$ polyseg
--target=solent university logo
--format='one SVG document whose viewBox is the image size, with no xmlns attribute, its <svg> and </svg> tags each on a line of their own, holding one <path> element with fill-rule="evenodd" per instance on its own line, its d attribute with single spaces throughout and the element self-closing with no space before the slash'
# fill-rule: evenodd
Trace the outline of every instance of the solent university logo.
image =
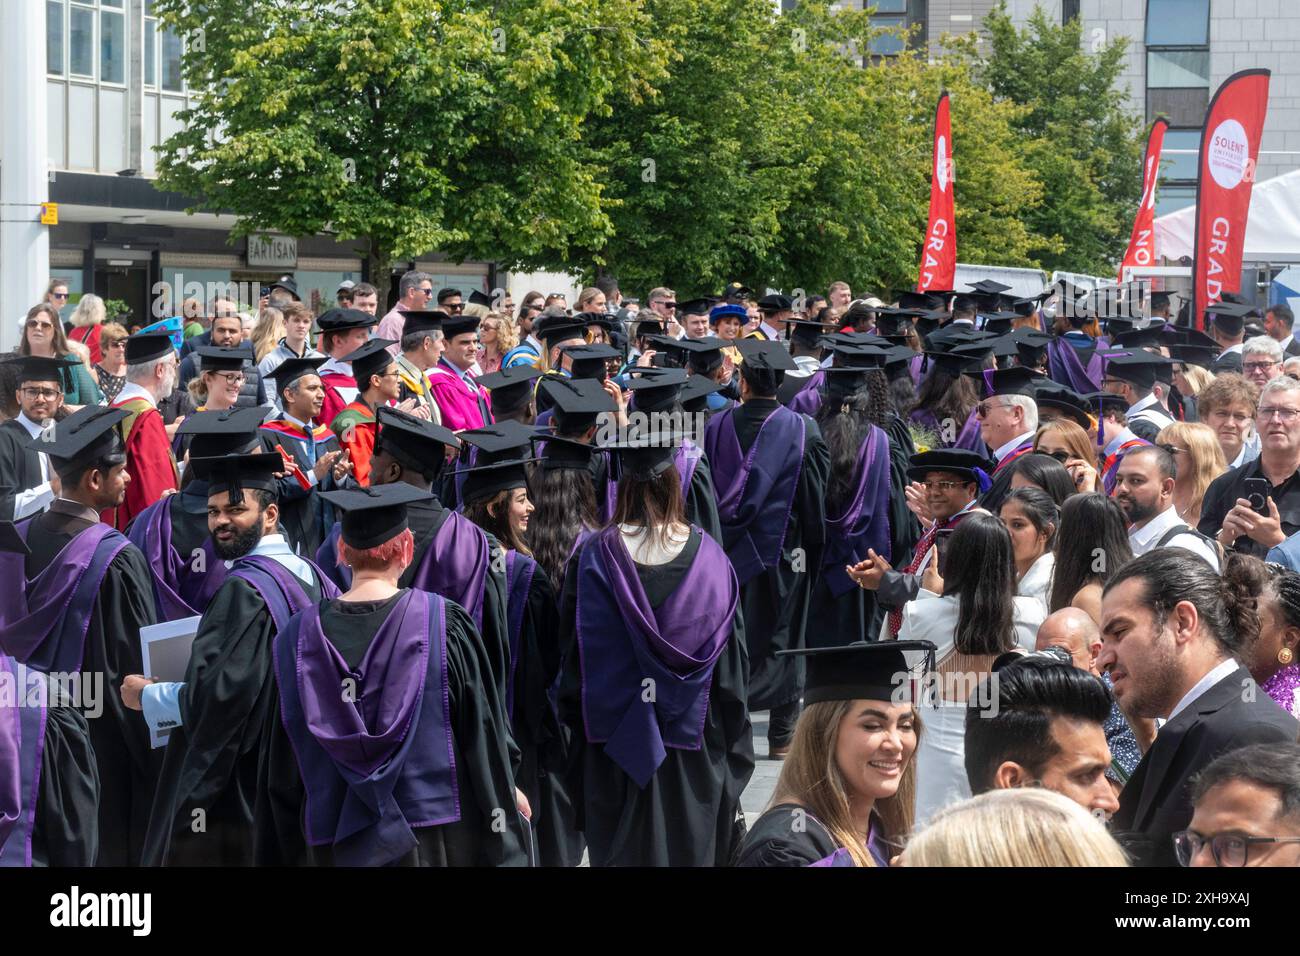
<svg viewBox="0 0 1300 956">
<path fill-rule="evenodd" d="M 108 927 L 128 927 L 136 937 L 151 935 L 151 893 L 82 893 L 77 885 L 73 885 L 68 893 L 56 893 L 51 898 L 50 925 L 57 928 Z"/>
<path fill-rule="evenodd" d="M 1234 119 L 1226 119 L 1216 128 L 1209 145 L 1208 167 L 1212 177 L 1219 186 L 1226 190 L 1233 190 L 1243 181 L 1248 164 L 1250 151 L 1248 137 L 1241 123 Z"/>
</svg>

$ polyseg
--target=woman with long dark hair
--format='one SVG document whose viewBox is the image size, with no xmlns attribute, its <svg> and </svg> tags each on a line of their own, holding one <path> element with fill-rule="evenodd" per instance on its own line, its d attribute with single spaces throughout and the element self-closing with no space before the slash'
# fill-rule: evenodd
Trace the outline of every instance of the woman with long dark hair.
<svg viewBox="0 0 1300 956">
<path fill-rule="evenodd" d="M 974 412 L 980 399 L 977 381 L 964 373 L 964 369 L 976 367 L 980 364 L 971 357 L 929 352 L 927 356 L 928 371 L 917 390 L 915 403 L 906 411 L 910 421 L 934 436 L 933 448 L 956 447 L 986 453 Z"/>
<path fill-rule="evenodd" d="M 830 472 L 826 495 L 825 537 L 820 573 L 814 585 L 808 613 L 807 644 L 811 647 L 842 646 L 867 639 L 876 618 L 876 593 L 857 586 L 844 569 L 866 559 L 869 549 L 883 555 L 891 550 L 889 512 L 891 496 L 903 497 L 903 485 L 894 486 L 891 481 L 890 442 L 881 425 L 885 423 L 890 401 L 884 376 L 879 370 L 850 367 L 827 368 L 824 398 L 815 418 L 830 453 Z"/>
<path fill-rule="evenodd" d="M 674 442 L 655 445 L 629 441 L 616 446 L 621 473 L 612 523 L 580 543 L 565 580 L 560 606 L 564 668 L 557 697 L 561 716 L 572 736 L 567 787 L 578 807 L 592 865 L 714 866 L 728 863 L 739 843 L 735 825 L 741 794 L 753 770 L 753 751 L 747 701 L 747 662 L 736 575 L 721 545 L 685 519 L 679 475 L 674 464 Z"/>
<path fill-rule="evenodd" d="M 1033 651 L 1038 628 L 1047 615 L 1042 603 L 1034 598 L 1017 596 L 1014 552 L 1011 537 L 999 518 L 984 512 L 968 515 L 954 532 L 939 569 L 932 564 L 917 599 L 906 604 L 898 640 L 927 640 L 936 644 L 936 683 L 927 705 L 920 708 L 927 732 L 918 749 L 917 823 L 923 822 L 944 805 L 971 796 L 964 766 L 964 731 L 967 700 L 989 673 L 997 657 L 1018 647 Z"/>
<path fill-rule="evenodd" d="M 565 567 L 580 536 L 600 526 L 594 481 L 592 456 L 598 452 L 593 446 L 560 437 L 547 439 L 539 461 L 533 467 L 530 478 L 531 498 L 535 509 L 529 519 L 528 543 L 536 560 L 557 592 L 563 585 Z"/>
<path fill-rule="evenodd" d="M 531 821 L 537 836 L 538 861 L 545 866 L 576 866 L 580 862 L 583 846 L 573 818 L 572 803 L 556 770 L 564 765 L 563 740 L 557 713 L 548 695 L 560 670 L 558 603 L 548 575 L 542 572 L 525 542 L 532 510 L 524 462 L 518 456 L 469 469 L 461 491 L 464 515 L 499 542 L 505 550 L 500 558 L 505 564 L 510 675 L 506 685 L 506 708 L 521 755 L 515 778 L 533 810 Z M 526 445 L 514 450 L 522 457 L 529 453 Z"/>
<path fill-rule="evenodd" d="M 1055 562 L 1053 549 L 1059 517 L 1059 509 L 1047 492 L 1035 487 L 1013 488 L 1002 504 L 999 515 L 1011 536 L 1017 576 L 1017 594 L 1040 600 L 1046 613 Z"/>
<path fill-rule="evenodd" d="M 1102 590 L 1113 574 L 1133 557 L 1127 531 L 1127 521 L 1118 504 L 1111 498 L 1099 493 L 1073 495 L 1062 508 L 1056 539 L 1056 562 L 1048 609 L 1053 612 L 1068 606 L 1080 608 L 1100 626 Z"/>
<path fill-rule="evenodd" d="M 1010 488 L 1036 488 L 1048 494 L 1058 508 L 1064 505 L 1066 500 L 1078 492 L 1074 480 L 1066 466 L 1052 456 L 1036 452 L 1019 457 L 1011 466 L 1011 475 Z"/>
</svg>

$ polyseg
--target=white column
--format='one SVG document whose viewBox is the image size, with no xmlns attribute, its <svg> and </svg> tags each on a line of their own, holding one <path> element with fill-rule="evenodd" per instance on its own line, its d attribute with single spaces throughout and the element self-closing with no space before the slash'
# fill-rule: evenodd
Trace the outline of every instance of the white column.
<svg viewBox="0 0 1300 956">
<path fill-rule="evenodd" d="M 46 32 L 44 3 L 39 0 L 6 0 L 0 6 L 0 120 L 6 127 L 0 158 L 0 351 L 11 351 L 18 343 L 21 321 L 27 310 L 41 299 L 49 278 L 49 227 L 39 224 L 39 204 L 48 200 L 47 119 L 45 64 Z"/>
</svg>

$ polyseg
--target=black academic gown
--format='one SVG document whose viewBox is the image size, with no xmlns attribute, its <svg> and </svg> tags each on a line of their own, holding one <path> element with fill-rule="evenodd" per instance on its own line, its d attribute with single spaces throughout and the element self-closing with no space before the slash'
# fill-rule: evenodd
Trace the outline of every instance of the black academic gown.
<svg viewBox="0 0 1300 956">
<path fill-rule="evenodd" d="M 157 623 L 149 568 L 141 551 L 128 545 L 115 556 L 107 568 L 87 629 L 81 675 L 83 687 L 94 687 L 101 713 L 85 706 L 100 779 L 98 866 L 122 866 L 139 864 L 162 753 L 150 749 L 147 726 L 139 714 L 124 707 L 119 690 L 126 675 L 143 672 L 139 628 Z M 51 564 L 71 539 L 91 526 L 90 522 L 64 514 L 47 512 L 35 517 L 27 538 L 31 553 L 24 562 L 29 579 Z"/>
<path fill-rule="evenodd" d="M 417 847 L 395 866 L 490 866 L 527 865 L 527 840 L 515 809 L 514 783 L 507 744 L 510 734 L 504 704 L 490 677 L 490 664 L 471 618 L 451 601 L 446 602 L 446 650 L 448 699 L 461 818 L 455 823 L 415 829 Z M 305 792 L 292 745 L 280 717 L 279 686 L 272 680 L 262 740 L 262 760 L 255 815 L 255 862 L 260 865 L 327 866 L 334 864 L 332 845 L 308 846 L 303 827 Z M 325 602 L 321 614 L 322 630 L 350 667 L 356 668 L 402 592 L 384 602 Z"/>
<path fill-rule="evenodd" d="M 754 769 L 752 731 L 746 699 L 748 664 L 743 614 L 737 610 L 731 636 L 715 663 L 708 698 L 708 709 L 699 750 L 666 748 L 666 757 L 643 790 L 605 751 L 605 744 L 587 744 L 582 702 L 582 675 L 577 645 L 577 555 L 568 564 L 561 604 L 561 621 L 564 664 L 558 699 L 560 714 L 572 738 L 567 773 L 569 791 L 577 806 L 577 824 L 587 839 L 591 866 L 728 866 L 745 834 L 736 817 L 741 795 Z M 687 573 L 699 548 L 690 546 L 661 571 L 669 571 L 659 586 L 669 594 L 677 587 L 690 586 Z M 652 605 L 660 603 L 649 586 L 646 593 Z M 643 568 L 637 566 L 644 587 L 648 582 Z"/>
<path fill-rule="evenodd" d="M 776 657 L 778 651 L 804 647 L 810 599 L 821 563 L 825 532 L 825 494 L 829 476 L 829 451 L 813 418 L 804 415 L 805 429 L 804 454 L 780 562 L 741 586 L 741 607 L 744 618 L 749 662 L 749 706 L 752 711 L 766 710 L 796 701 L 802 692 L 803 678 L 802 658 L 795 656 Z M 748 453 L 764 420 L 777 407 L 774 402 L 740 404 L 735 411 L 737 434 L 741 450 Z"/>
<path fill-rule="evenodd" d="M 508 671 L 507 597 L 504 562 L 492 562 L 486 578 L 483 601 L 481 638 L 487 651 L 492 673 L 496 679 L 499 694 L 504 694 Z M 410 503 L 407 507 L 408 521 L 415 543 L 413 562 L 403 573 L 399 581 L 400 587 L 410 587 L 420 564 L 433 538 L 452 512 L 435 499 Z M 487 534 L 489 554 L 501 553 L 500 546 L 493 536 Z"/>
<path fill-rule="evenodd" d="M 784 803 L 770 808 L 759 817 L 746 835 L 737 864 L 742 867 L 805 867 L 824 859 L 839 849 L 839 845 L 825 828 L 804 809 L 794 804 Z"/>
<path fill-rule="evenodd" d="M 202 615 L 179 700 L 183 724 L 169 733 L 145 846 L 145 865 L 251 865 L 253 857 L 253 819 L 261 738 L 267 724 L 273 693 L 272 644 L 277 631 L 274 620 L 260 593 L 244 579 L 228 576 Z M 302 586 L 313 601 L 320 601 L 320 581 Z"/>
<path fill-rule="evenodd" d="M 339 483 L 335 483 L 331 469 L 323 480 L 305 490 L 295 476 L 287 475 L 279 481 L 278 499 L 280 527 L 294 553 L 313 559 L 336 519 L 334 508 L 318 496 L 317 492 L 359 487 L 350 476 Z M 277 444 L 288 452 L 305 474 L 310 476 L 315 464 L 307 458 L 302 441 L 262 428 L 260 434 L 265 452 L 277 452 Z M 341 449 L 338 440 L 332 433 L 327 440 L 314 444 L 319 458 Z"/>
<path fill-rule="evenodd" d="M 7 420 L 0 424 L 0 520 L 14 520 L 16 494 L 41 486 L 43 481 L 39 456 L 35 450 L 25 447 L 31 435 L 18 420 Z"/>
<path fill-rule="evenodd" d="M 693 471 L 684 499 L 684 509 L 687 523 L 697 526 L 719 542 L 722 541 L 721 525 L 718 512 L 717 495 L 712 479 L 711 470 L 706 453 L 702 452 Z"/>
<path fill-rule="evenodd" d="M 32 866 L 81 867 L 94 865 L 99 848 L 99 821 L 97 809 L 100 799 L 100 785 L 98 768 L 90 738 L 89 722 L 81 712 L 72 707 L 52 705 L 48 707 L 41 759 L 41 767 L 32 837 Z"/>
<path fill-rule="evenodd" d="M 533 811 L 532 822 L 536 836 L 538 864 L 545 866 L 577 866 L 581 860 L 584 842 L 576 827 L 574 802 L 565 785 L 564 760 L 569 738 L 568 730 L 560 724 L 551 693 L 561 667 L 559 612 L 556 596 L 549 579 L 539 565 L 531 577 L 521 623 L 518 660 L 513 661 L 513 715 L 511 723 L 520 754 L 517 783 L 524 792 Z"/>
</svg>

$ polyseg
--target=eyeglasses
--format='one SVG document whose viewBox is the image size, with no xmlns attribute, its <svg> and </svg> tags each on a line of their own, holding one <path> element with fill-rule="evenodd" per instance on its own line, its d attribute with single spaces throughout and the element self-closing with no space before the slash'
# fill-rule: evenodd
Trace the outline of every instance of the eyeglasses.
<svg viewBox="0 0 1300 956">
<path fill-rule="evenodd" d="M 1300 837 L 1249 837 L 1236 834 L 1219 834 L 1209 839 L 1193 830 L 1184 830 L 1173 834 L 1175 851 L 1179 864 L 1187 868 L 1208 842 L 1217 867 L 1243 867 L 1247 865 L 1249 848 L 1254 845 L 1267 844 L 1300 843 Z"/>
<path fill-rule="evenodd" d="M 1265 421 L 1275 416 L 1281 421 L 1286 422 L 1293 422 L 1300 414 L 1300 409 L 1281 407 L 1260 407 L 1257 412 L 1258 419 Z"/>
<path fill-rule="evenodd" d="M 33 320 L 26 323 L 27 329 L 46 330 L 52 330 L 54 327 L 51 322 L 40 322 Z"/>
<path fill-rule="evenodd" d="M 62 394 L 61 390 L 49 388 L 23 387 L 21 391 L 24 397 L 31 399 L 40 399 L 51 400 L 55 399 Z"/>
<path fill-rule="evenodd" d="M 1251 362 L 1243 364 L 1243 369 L 1248 372 L 1251 371 L 1265 371 L 1281 364 L 1281 362 L 1268 361 L 1270 362 Z"/>
<path fill-rule="evenodd" d="M 987 402 L 981 402 L 976 407 L 976 413 L 978 417 L 983 418 L 987 417 L 991 410 L 995 408 L 1006 407 L 1006 403 L 991 404 Z"/>
<path fill-rule="evenodd" d="M 232 385 L 242 384 L 245 380 L 246 376 L 243 372 L 221 372 L 213 374 L 225 380 L 227 384 Z"/>
<path fill-rule="evenodd" d="M 928 490 L 934 490 L 946 492 L 955 488 L 963 487 L 971 482 L 950 480 L 930 481 L 928 480 L 920 483 Z"/>
<path fill-rule="evenodd" d="M 125 339 L 106 343 L 104 347 L 107 349 L 125 348 L 126 344 Z"/>
</svg>

